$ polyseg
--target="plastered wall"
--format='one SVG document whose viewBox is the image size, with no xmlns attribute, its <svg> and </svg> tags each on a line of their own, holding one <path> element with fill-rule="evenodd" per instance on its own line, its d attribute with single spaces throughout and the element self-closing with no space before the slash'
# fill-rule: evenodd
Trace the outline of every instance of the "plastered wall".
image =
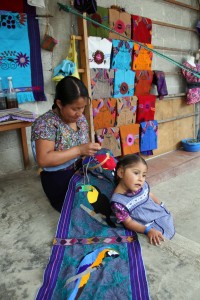
<svg viewBox="0 0 200 300">
<path fill-rule="evenodd" d="M 48 101 L 40 103 L 32 103 L 20 105 L 21 109 L 27 109 L 38 114 L 42 114 L 51 108 L 53 101 L 55 84 L 51 80 L 53 68 L 63 59 L 66 57 L 69 45 L 70 34 L 77 34 L 76 17 L 68 13 L 58 11 L 57 0 L 48 1 L 47 9 L 38 9 L 37 13 L 41 15 L 50 14 L 54 17 L 47 20 L 50 24 L 50 30 L 52 34 L 59 42 L 53 53 L 41 49 L 44 77 L 45 91 Z M 194 27 L 199 19 L 198 13 L 192 10 L 188 10 L 174 5 L 165 3 L 161 0 L 134 0 L 118 1 L 96 0 L 99 6 L 107 7 L 113 4 L 118 5 L 125 8 L 127 12 L 144 16 L 156 21 L 161 21 L 187 27 Z M 187 118 L 159 124 L 159 146 L 154 155 L 156 155 L 171 151 L 177 148 L 181 139 L 185 137 L 193 137 L 195 126 L 195 117 L 189 117 Z M 152 44 L 158 46 L 183 49 L 197 50 L 199 47 L 199 39 L 196 33 L 176 29 L 153 25 L 153 35 Z M 10 132 L 0 133 L 0 176 L 23 169 L 23 163 L 20 145 L 19 134 L 16 130 Z M 156 120 L 164 120 L 172 118 L 181 114 L 185 115 L 194 112 L 195 107 L 186 105 L 184 98 L 174 98 L 157 101 L 156 108 Z M 181 75 L 171 75 L 166 77 L 169 94 L 177 94 L 185 92 L 185 82 Z M 153 62 L 153 69 L 162 70 L 166 72 L 174 72 L 179 71 L 178 67 L 174 66 L 168 62 L 154 55 Z M 158 50 L 162 53 L 169 56 L 180 63 L 186 58 L 187 54 L 182 52 L 177 52 Z M 46 18 L 39 19 L 41 37 L 43 36 L 46 26 Z M 27 134 L 31 163 L 34 164 L 30 147 L 30 128 L 27 128 Z M 181 2 L 192 5 L 198 4 L 196 0 L 181 0 Z M 67 4 L 70 2 L 65 0 L 60 0 L 61 3 Z M 198 124 L 195 128 L 198 129 Z"/>
</svg>

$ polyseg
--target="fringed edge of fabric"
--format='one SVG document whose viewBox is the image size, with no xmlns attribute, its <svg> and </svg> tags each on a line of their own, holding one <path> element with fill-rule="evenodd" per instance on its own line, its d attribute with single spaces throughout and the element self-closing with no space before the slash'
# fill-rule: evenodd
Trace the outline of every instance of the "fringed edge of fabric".
<svg viewBox="0 0 200 300">
<path fill-rule="evenodd" d="M 27 102 L 35 102 L 35 99 L 32 91 L 28 91 L 30 92 L 18 92 L 17 95 L 17 99 L 19 104 Z"/>
<path fill-rule="evenodd" d="M 34 97 L 36 102 L 37 101 L 47 101 L 44 91 L 33 91 Z"/>
</svg>

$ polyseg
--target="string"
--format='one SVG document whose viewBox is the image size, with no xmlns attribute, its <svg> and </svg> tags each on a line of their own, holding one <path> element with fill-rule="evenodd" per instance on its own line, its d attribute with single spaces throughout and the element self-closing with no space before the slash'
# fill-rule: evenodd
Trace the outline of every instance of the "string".
<svg viewBox="0 0 200 300">
<path fill-rule="evenodd" d="M 83 170 L 84 177 L 83 180 L 84 185 L 86 185 L 86 182 L 85 177 L 87 180 L 87 184 L 89 184 L 89 179 L 87 171 L 88 171 L 89 165 L 92 159 L 92 157 L 89 157 L 88 163 L 86 164 L 86 168 L 84 165 Z"/>
<path fill-rule="evenodd" d="M 84 16 L 80 13 L 72 8 L 70 6 L 59 3 L 56 3 L 59 5 L 60 9 L 60 10 L 64 10 L 65 12 L 69 12 L 78 16 L 103 28 L 108 31 L 115 33 L 120 36 L 128 40 L 137 44 L 143 48 L 154 53 L 164 59 L 175 65 L 184 70 L 194 75 L 195 77 L 200 78 L 200 73 L 186 66 L 163 54 L 159 52 L 154 49 L 149 48 L 149 47 L 142 43 L 129 38 L 126 36 L 119 33 L 113 29 L 110 28 L 86 16 Z"/>
</svg>

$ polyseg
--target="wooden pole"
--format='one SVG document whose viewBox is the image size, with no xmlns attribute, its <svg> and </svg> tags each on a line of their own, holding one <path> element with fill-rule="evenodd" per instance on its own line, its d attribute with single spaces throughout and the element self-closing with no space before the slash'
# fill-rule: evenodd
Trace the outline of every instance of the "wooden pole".
<svg viewBox="0 0 200 300">
<path fill-rule="evenodd" d="M 199 8 L 195 7 L 192 6 L 175 0 L 161 0 L 164 2 L 170 3 L 181 7 L 193 10 L 198 12 L 199 10 Z"/>
<path fill-rule="evenodd" d="M 165 27 L 169 27 L 177 29 L 189 31 L 195 32 L 197 31 L 193 28 L 181 26 L 169 23 L 167 23 L 159 21 L 153 21 L 152 19 L 152 23 L 156 25 L 164 26 Z"/>
</svg>

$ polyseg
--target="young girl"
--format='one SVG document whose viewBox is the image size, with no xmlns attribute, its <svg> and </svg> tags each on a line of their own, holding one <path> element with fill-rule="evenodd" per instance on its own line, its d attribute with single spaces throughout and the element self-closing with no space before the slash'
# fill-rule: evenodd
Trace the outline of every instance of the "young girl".
<svg viewBox="0 0 200 300">
<path fill-rule="evenodd" d="M 117 165 L 116 173 L 118 181 L 118 184 L 111 199 L 111 207 L 116 217 L 118 222 L 122 222 L 125 228 L 139 233 L 143 233 L 147 235 L 151 244 L 157 245 L 164 241 L 164 237 L 171 240 L 175 233 L 175 230 L 172 217 L 170 213 L 166 208 L 163 203 L 160 203 L 158 199 L 150 192 L 149 186 L 145 180 L 148 168 L 145 160 L 141 156 L 129 154 L 120 159 Z"/>
</svg>

